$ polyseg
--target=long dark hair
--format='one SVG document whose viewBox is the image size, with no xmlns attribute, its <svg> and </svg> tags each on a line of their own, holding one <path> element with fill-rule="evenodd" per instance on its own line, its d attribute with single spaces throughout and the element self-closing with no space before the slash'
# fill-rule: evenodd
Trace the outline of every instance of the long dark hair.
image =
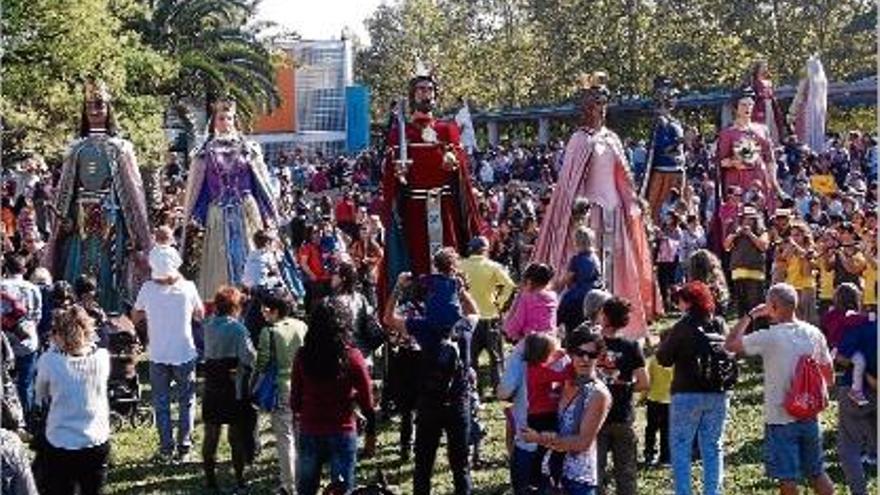
<svg viewBox="0 0 880 495">
<path fill-rule="evenodd" d="M 337 294 L 352 294 L 355 292 L 357 281 L 357 270 L 355 266 L 352 262 L 346 260 L 340 262 L 337 267 L 337 275 L 340 280 L 340 285 L 337 289 Z"/>
<path fill-rule="evenodd" d="M 350 308 L 342 301 L 336 298 L 330 297 L 318 302 L 312 310 L 309 321 L 309 330 L 306 334 L 302 351 L 303 365 L 305 373 L 312 377 L 323 380 L 332 380 L 342 376 L 349 370 L 348 350 L 350 343 L 354 319 Z"/>
<path fill-rule="evenodd" d="M 119 130 L 113 109 L 112 103 L 107 102 L 107 114 L 105 128 L 107 135 L 112 136 L 118 136 Z M 87 110 L 87 104 L 84 102 L 82 106 L 79 136 L 82 137 L 88 137 L 90 132 L 90 127 Z"/>
</svg>

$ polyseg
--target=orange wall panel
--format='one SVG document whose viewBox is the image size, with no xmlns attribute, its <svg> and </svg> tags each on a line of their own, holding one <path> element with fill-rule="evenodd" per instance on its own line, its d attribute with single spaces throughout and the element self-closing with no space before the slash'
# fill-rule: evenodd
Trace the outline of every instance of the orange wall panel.
<svg viewBox="0 0 880 495">
<path fill-rule="evenodd" d="M 257 116 L 252 133 L 288 133 L 296 131 L 295 73 L 295 68 L 292 60 L 288 59 L 276 71 L 276 85 L 280 98 L 280 105 L 269 114 Z"/>
</svg>

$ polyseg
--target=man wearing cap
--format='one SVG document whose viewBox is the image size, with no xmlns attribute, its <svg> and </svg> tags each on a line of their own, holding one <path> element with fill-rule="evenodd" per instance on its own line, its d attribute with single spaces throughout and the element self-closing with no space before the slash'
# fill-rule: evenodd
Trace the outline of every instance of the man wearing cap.
<svg viewBox="0 0 880 495">
<path fill-rule="evenodd" d="M 479 236 L 472 239 L 468 244 L 470 256 L 460 263 L 460 270 L 465 276 L 471 293 L 476 303 L 480 318 L 472 338 L 471 349 L 471 363 L 476 372 L 478 368 L 478 360 L 484 349 L 489 354 L 491 370 L 490 377 L 493 390 L 497 387 L 501 376 L 503 363 L 502 342 L 498 325 L 501 310 L 506 304 L 516 286 L 505 268 L 488 257 L 490 243 L 486 237 Z M 482 386 L 478 379 L 478 389 L 482 397 Z"/>
<path fill-rule="evenodd" d="M 731 291 L 735 298 L 737 313 L 740 318 L 763 300 L 766 277 L 766 252 L 769 246 L 769 238 L 762 225 L 760 212 L 752 206 L 745 206 L 740 214 L 736 227 L 724 240 L 724 249 L 730 253 L 730 261 L 731 277 L 733 286 Z"/>
<path fill-rule="evenodd" d="M 202 302 L 195 284 L 183 278 L 178 271 L 180 260 L 173 248 L 150 251 L 149 262 L 152 277 L 141 288 L 134 306 L 133 322 L 137 323 L 145 317 L 148 331 L 149 370 L 153 404 L 160 441 L 160 450 L 155 457 L 157 461 L 186 460 L 192 445 L 192 433 L 195 408 L 195 370 L 197 355 L 192 329 L 192 319 L 201 320 L 204 313 Z M 173 436 L 170 402 L 170 391 L 172 382 L 176 383 L 179 409 L 177 437 Z"/>
</svg>

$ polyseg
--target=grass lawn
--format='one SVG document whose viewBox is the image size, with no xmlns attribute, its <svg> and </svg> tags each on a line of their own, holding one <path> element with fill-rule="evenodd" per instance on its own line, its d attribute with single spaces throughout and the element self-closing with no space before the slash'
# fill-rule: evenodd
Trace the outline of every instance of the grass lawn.
<svg viewBox="0 0 880 495">
<path fill-rule="evenodd" d="M 777 494 L 772 483 L 765 477 L 762 462 L 762 385 L 759 365 L 744 365 L 744 372 L 732 399 L 725 441 L 725 494 Z M 201 494 L 203 479 L 198 450 L 193 463 L 176 466 L 161 466 L 150 463 L 149 459 L 157 449 L 157 434 L 153 428 L 127 429 L 114 436 L 112 462 L 108 494 Z M 484 445 L 484 458 L 489 465 L 473 473 L 474 493 L 487 495 L 510 493 L 504 444 L 503 404 L 496 401 L 487 404 L 481 415 L 489 430 Z M 359 462 L 357 473 L 359 480 L 370 481 L 380 469 L 401 495 L 411 493 L 412 462 L 404 464 L 399 461 L 396 448 L 397 424 L 393 422 L 381 426 L 377 457 Z M 264 448 L 258 460 L 248 473 L 252 494 L 272 494 L 276 485 L 277 469 L 274 446 L 267 419 L 264 415 L 260 420 Z M 836 402 L 821 416 L 827 466 L 839 493 L 847 493 L 837 461 L 835 442 Z M 667 469 L 640 470 L 639 494 L 672 494 L 671 470 Z M 435 472 L 434 494 L 452 494 L 452 478 L 445 459 L 445 449 L 441 447 Z M 228 447 L 221 442 L 219 473 L 221 485 L 233 486 Z M 644 424 L 644 408 L 639 406 L 636 427 L 641 438 Z M 195 445 L 201 447 L 202 428 L 197 419 Z M 872 493 L 877 491 L 876 471 L 872 469 L 870 489 Z M 696 462 L 695 483 L 699 494 L 700 464 Z"/>
</svg>

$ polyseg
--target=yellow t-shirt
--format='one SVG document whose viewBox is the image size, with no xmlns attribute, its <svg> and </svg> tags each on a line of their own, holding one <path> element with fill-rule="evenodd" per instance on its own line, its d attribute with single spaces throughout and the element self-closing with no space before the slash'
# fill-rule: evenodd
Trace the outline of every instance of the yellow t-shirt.
<svg viewBox="0 0 880 495">
<path fill-rule="evenodd" d="M 651 356 L 648 361 L 647 366 L 647 370 L 650 382 L 649 389 L 646 395 L 647 400 L 666 404 L 670 403 L 671 394 L 670 392 L 673 373 L 673 367 L 665 367 L 660 365 L 655 356 Z"/>
<path fill-rule="evenodd" d="M 816 284 L 813 272 L 805 267 L 809 262 L 801 257 L 793 256 L 788 259 L 786 274 L 786 282 L 793 286 L 796 290 L 815 288 Z"/>
<path fill-rule="evenodd" d="M 837 191 L 837 186 L 833 175 L 828 174 L 826 175 L 813 175 L 810 179 L 812 188 L 814 191 L 826 196 Z"/>
<path fill-rule="evenodd" d="M 819 299 L 829 301 L 833 299 L 834 287 L 834 271 L 832 268 L 831 270 L 824 268 L 823 263 L 820 263 L 819 272 Z"/>
<path fill-rule="evenodd" d="M 865 269 L 863 273 L 864 286 L 863 299 L 863 304 L 868 305 L 877 305 L 877 261 L 872 259 L 867 261 Z"/>
</svg>

